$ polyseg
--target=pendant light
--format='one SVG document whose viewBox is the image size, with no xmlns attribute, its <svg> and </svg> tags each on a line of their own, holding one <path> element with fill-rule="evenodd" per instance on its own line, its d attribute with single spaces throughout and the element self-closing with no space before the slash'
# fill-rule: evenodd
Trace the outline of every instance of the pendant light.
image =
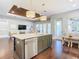
<svg viewBox="0 0 79 59">
<path fill-rule="evenodd" d="M 40 19 L 42 21 L 46 21 L 47 20 L 47 16 L 41 16 Z"/>
<path fill-rule="evenodd" d="M 35 12 L 33 11 L 27 11 L 26 14 L 26 16 L 30 18 L 34 18 L 35 16 Z"/>
<path fill-rule="evenodd" d="M 46 21 L 47 20 L 47 16 L 40 16 L 40 20 L 42 21 Z M 45 9 L 45 3 L 42 4 L 43 9 Z"/>
<path fill-rule="evenodd" d="M 28 11 L 26 11 L 26 17 L 33 18 L 35 17 L 35 12 L 30 10 Z M 31 6 L 32 9 L 32 0 L 30 0 Z"/>
</svg>

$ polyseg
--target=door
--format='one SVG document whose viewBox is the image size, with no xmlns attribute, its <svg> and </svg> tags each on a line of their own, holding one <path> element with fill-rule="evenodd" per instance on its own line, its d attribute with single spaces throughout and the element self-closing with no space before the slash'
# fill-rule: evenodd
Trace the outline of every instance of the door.
<svg viewBox="0 0 79 59">
<path fill-rule="evenodd" d="M 60 38 L 62 35 L 62 20 L 56 20 L 55 23 L 55 37 Z"/>
</svg>

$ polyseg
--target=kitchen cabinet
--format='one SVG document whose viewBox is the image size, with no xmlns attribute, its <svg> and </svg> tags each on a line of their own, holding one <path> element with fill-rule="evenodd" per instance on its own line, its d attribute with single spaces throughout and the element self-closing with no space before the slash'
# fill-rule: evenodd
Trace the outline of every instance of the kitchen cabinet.
<svg viewBox="0 0 79 59">
<path fill-rule="evenodd" d="M 43 46 L 43 41 L 42 37 L 39 37 L 38 40 L 38 53 L 42 51 L 43 49 L 41 48 L 43 48 L 42 44 Z"/>
<path fill-rule="evenodd" d="M 26 35 L 28 34 L 24 35 L 26 34 L 19 34 L 21 35 L 16 35 L 12 36 L 16 39 L 14 39 L 14 50 L 15 54 L 20 58 L 18 59 L 29 59 L 35 56 L 39 53 L 50 47 L 52 42 L 52 35 L 50 34 L 40 34 L 42 35 L 38 34 L 32 34 Z M 16 58 L 15 57 L 15 59 L 16 59 Z"/>
<path fill-rule="evenodd" d="M 32 39 L 25 40 L 25 59 L 29 59 L 36 55 L 37 53 L 37 38 L 30 38 Z"/>
<path fill-rule="evenodd" d="M 38 53 L 39 53 L 48 48 L 49 47 L 51 47 L 52 41 L 52 35 L 48 35 L 44 36 L 38 37 Z"/>
<path fill-rule="evenodd" d="M 48 38 L 45 36 L 43 36 L 42 40 L 43 38 L 43 44 L 42 47 L 43 45 L 43 50 L 47 48 L 48 48 Z"/>
<path fill-rule="evenodd" d="M 52 43 L 52 35 L 48 35 L 48 37 L 46 36 L 48 39 L 48 47 L 51 47 Z"/>
</svg>

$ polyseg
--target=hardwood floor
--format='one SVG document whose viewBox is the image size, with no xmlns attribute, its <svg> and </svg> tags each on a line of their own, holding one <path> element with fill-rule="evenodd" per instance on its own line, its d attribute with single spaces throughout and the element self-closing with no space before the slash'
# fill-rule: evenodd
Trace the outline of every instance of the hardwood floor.
<svg viewBox="0 0 79 59">
<path fill-rule="evenodd" d="M 7 39 L 0 39 L 0 59 L 13 59 L 13 52 L 12 49 L 13 51 L 12 46 L 12 42 L 13 41 L 9 42 L 9 39 L 5 38 Z"/>
<path fill-rule="evenodd" d="M 40 53 L 36 56 L 31 59 L 79 59 L 79 49 L 75 48 L 69 48 L 65 46 L 62 46 L 62 45 L 61 41 L 57 40 L 54 40 L 52 44 L 52 47 L 47 49 L 47 50 L 44 51 Z M 14 59 L 13 54 L 13 41 L 10 39 L 0 39 L 0 59 Z M 16 57 L 16 59 L 17 59 L 17 58 Z"/>
<path fill-rule="evenodd" d="M 32 59 L 71 59 L 69 58 L 74 59 L 79 59 L 79 49 L 71 48 L 65 47 L 67 46 L 62 46 L 62 42 L 58 40 L 55 40 L 52 45 L 52 48 L 50 48 L 45 51 L 41 53 Z"/>
</svg>

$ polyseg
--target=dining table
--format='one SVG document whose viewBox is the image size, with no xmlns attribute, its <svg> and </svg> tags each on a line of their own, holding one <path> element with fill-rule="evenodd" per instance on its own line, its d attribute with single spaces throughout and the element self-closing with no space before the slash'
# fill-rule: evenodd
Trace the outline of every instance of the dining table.
<svg viewBox="0 0 79 59">
<path fill-rule="evenodd" d="M 74 43 L 78 44 L 78 49 L 79 47 L 79 36 L 63 36 L 63 41 L 64 41 L 68 42 L 68 46 L 69 48 L 69 44 L 71 48 L 73 44 Z"/>
</svg>

